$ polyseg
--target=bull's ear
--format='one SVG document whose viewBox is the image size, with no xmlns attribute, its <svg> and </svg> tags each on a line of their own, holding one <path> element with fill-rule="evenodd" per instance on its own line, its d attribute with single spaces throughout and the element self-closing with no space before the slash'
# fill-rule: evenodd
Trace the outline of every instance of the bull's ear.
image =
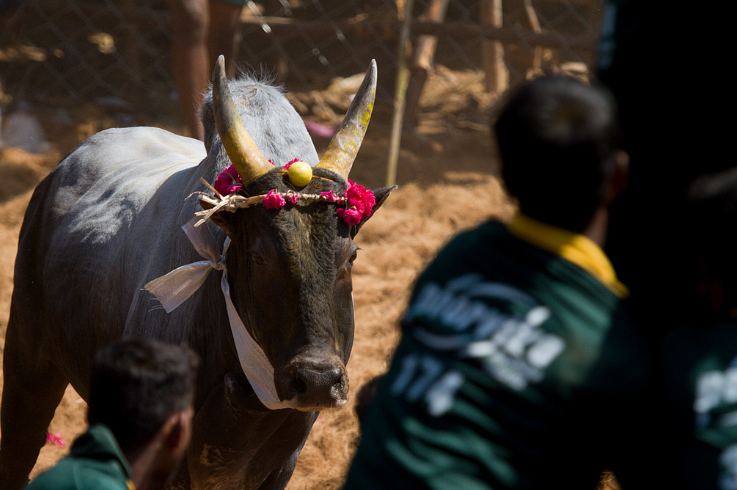
<svg viewBox="0 0 737 490">
<path fill-rule="evenodd" d="M 224 213 L 233 214 L 226 211 L 220 211 L 216 212 L 210 217 L 211 221 L 224 230 L 228 236 L 233 236 L 232 232 L 234 232 L 231 225 L 230 226 L 229 220 L 225 219 Z M 214 204 L 201 199 L 199 201 L 201 207 L 206 211 L 214 207 Z"/>
<path fill-rule="evenodd" d="M 372 212 L 370 217 L 363 220 L 358 224 L 351 227 L 350 235 L 352 239 L 356 236 L 361 227 L 369 220 L 390 195 L 392 191 L 396 189 L 399 186 L 393 185 L 394 186 L 384 187 L 373 191 L 375 197 L 376 203 L 373 207 Z"/>
</svg>

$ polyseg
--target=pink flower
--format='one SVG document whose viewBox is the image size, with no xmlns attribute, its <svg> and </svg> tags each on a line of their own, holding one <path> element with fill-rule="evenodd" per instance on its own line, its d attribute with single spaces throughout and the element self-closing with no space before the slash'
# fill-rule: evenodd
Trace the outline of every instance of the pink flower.
<svg viewBox="0 0 737 490">
<path fill-rule="evenodd" d="M 330 202 L 335 202 L 337 199 L 332 190 L 331 190 L 327 192 L 320 192 L 320 195 L 326 198 Z"/>
<path fill-rule="evenodd" d="M 340 209 L 337 210 L 338 215 L 341 216 L 348 225 L 356 225 L 371 215 L 373 208 L 376 204 L 375 197 L 372 191 L 349 180 L 349 186 L 345 192 L 345 196 L 347 200 L 347 206 L 346 210 Z"/>
<path fill-rule="evenodd" d="M 215 182 L 214 187 L 220 194 L 224 196 L 237 192 L 243 188 L 242 179 L 232 164 L 219 174 Z"/>
<path fill-rule="evenodd" d="M 283 196 L 274 189 L 272 189 L 263 199 L 263 204 L 266 209 L 278 209 L 285 206 L 286 202 Z"/>
<path fill-rule="evenodd" d="M 362 211 L 362 219 L 367 219 L 371 214 L 376 202 L 375 197 L 372 191 L 358 184 L 354 183 L 349 180 L 349 186 L 345 193 L 345 197 L 347 198 L 349 207 L 354 207 Z"/>
<path fill-rule="evenodd" d="M 64 448 L 65 446 L 65 441 L 63 437 L 60 433 L 53 433 L 47 432 L 46 437 L 46 444 L 50 443 L 56 445 L 57 447 Z"/>
<path fill-rule="evenodd" d="M 299 201 L 300 197 L 300 195 L 296 193 L 292 192 L 289 193 L 289 198 L 292 205 L 294 205 Z"/>
<path fill-rule="evenodd" d="M 286 164 L 283 168 L 286 170 L 289 170 L 289 167 L 294 163 L 301 160 L 298 159 L 300 158 L 296 158 Z"/>
<path fill-rule="evenodd" d="M 336 210 L 336 211 L 339 216 L 342 217 L 346 224 L 353 226 L 353 225 L 357 225 L 361 222 L 362 218 L 362 212 L 355 208 L 351 208 L 345 209 L 340 208 Z"/>
</svg>

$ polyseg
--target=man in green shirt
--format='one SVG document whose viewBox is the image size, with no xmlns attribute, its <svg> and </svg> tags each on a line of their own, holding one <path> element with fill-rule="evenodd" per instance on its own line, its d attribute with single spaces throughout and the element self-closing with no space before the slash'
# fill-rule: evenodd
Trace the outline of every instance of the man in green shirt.
<svg viewBox="0 0 737 490">
<path fill-rule="evenodd" d="M 346 489 L 488 489 L 595 488 L 603 468 L 614 469 L 622 483 L 631 481 L 647 487 L 638 465 L 654 463 L 642 457 L 636 436 L 647 418 L 639 411 L 650 391 L 645 343 L 620 306 L 627 293 L 602 250 L 609 205 L 626 180 L 627 156 L 619 150 L 615 105 L 608 93 L 567 78 L 546 77 L 525 85 L 508 100 L 494 127 L 502 161 L 502 174 L 509 193 L 518 199 L 519 211 L 507 225 L 493 220 L 458 236 L 447 245 L 419 278 L 402 322 L 403 335 L 390 366 L 363 418 L 361 442 L 347 477 Z"/>
<path fill-rule="evenodd" d="M 651 332 L 662 333 L 683 315 L 682 305 L 689 300 L 686 292 L 692 279 L 686 276 L 678 265 L 686 251 L 681 240 L 682 218 L 687 208 L 686 192 L 690 183 L 700 175 L 725 170 L 734 164 L 725 145 L 732 141 L 733 126 L 718 115 L 734 113 L 733 81 L 728 77 L 708 76 L 692 66 L 717 66 L 720 60 L 730 57 L 732 43 L 717 38 L 728 35 L 731 17 L 716 15 L 710 10 L 662 0 L 605 0 L 595 76 L 613 92 L 619 109 L 622 132 L 622 147 L 631 157 L 629 185 L 612 206 L 607 241 L 605 248 L 621 280 L 631 291 L 631 300 L 637 304 L 637 315 Z M 677 33 L 682 26 L 688 26 L 688 36 Z"/>
<path fill-rule="evenodd" d="M 89 429 L 74 442 L 70 453 L 54 467 L 35 478 L 27 488 L 31 490 L 149 490 L 162 489 L 181 461 L 190 439 L 196 373 L 198 358 L 189 347 L 172 345 L 152 340 L 130 339 L 117 342 L 103 349 L 95 356 L 88 409 Z"/>
<path fill-rule="evenodd" d="M 691 265 L 696 271 L 697 280 L 689 293 L 700 300 L 692 315 L 667 332 L 660 343 L 659 360 L 664 378 L 665 396 L 662 413 L 669 415 L 670 433 L 679 454 L 667 470 L 682 484 L 681 488 L 708 490 L 737 490 L 737 253 L 737 167 L 728 171 L 702 177 L 691 186 L 689 211 L 682 221 L 682 238 L 689 246 L 689 253 L 682 258 L 682 263 Z"/>
</svg>

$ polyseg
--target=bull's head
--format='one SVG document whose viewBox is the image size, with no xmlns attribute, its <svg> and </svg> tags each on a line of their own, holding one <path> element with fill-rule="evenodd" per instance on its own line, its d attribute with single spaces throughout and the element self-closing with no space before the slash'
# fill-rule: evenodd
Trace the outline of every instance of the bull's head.
<svg viewBox="0 0 737 490">
<path fill-rule="evenodd" d="M 277 395 L 285 405 L 305 412 L 345 405 L 348 389 L 346 363 L 350 355 L 354 329 L 351 269 L 357 250 L 353 239 L 368 217 L 349 225 L 337 212 L 338 202 L 302 199 L 276 209 L 267 209 L 263 204 L 233 211 L 217 211 L 211 218 L 232 239 L 227 258 L 230 286 L 235 306 L 251 336 L 261 347 L 274 369 L 274 382 Z M 224 63 L 221 56 L 216 67 L 213 89 L 213 109 L 218 133 L 229 158 L 244 183 L 241 193 L 247 196 L 258 196 L 274 191 L 282 195 L 290 193 L 315 196 L 331 192 L 336 196 L 343 196 L 348 186 L 347 178 L 367 128 L 373 105 L 376 83 L 376 67 L 373 61 L 337 133 L 307 183 L 298 187 L 282 168 L 286 162 L 271 163 L 262 153 L 248 134 L 230 94 L 224 72 Z M 374 191 L 376 201 L 373 212 L 384 202 L 394 187 Z M 204 209 L 212 206 L 203 200 Z"/>
</svg>

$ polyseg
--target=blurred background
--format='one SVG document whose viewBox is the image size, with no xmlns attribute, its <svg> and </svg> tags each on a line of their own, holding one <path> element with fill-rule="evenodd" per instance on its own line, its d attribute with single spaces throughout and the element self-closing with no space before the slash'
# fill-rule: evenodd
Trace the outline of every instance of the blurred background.
<svg viewBox="0 0 737 490">
<path fill-rule="evenodd" d="M 115 118 L 114 125 L 151 124 L 151 120 L 175 126 L 181 122 L 171 67 L 171 16 L 165 0 L 0 0 L 0 106 L 6 118 L 17 110 L 43 111 L 43 124 L 70 123 L 82 105 L 92 104 Z M 405 128 L 416 129 L 424 124 L 442 124 L 485 130 L 493 102 L 507 87 L 541 72 L 565 72 L 585 76 L 594 57 L 601 10 L 600 0 L 414 0 L 407 44 L 403 47 L 410 76 L 406 96 Z M 376 59 L 379 67 L 378 112 L 392 113 L 400 37 L 408 0 L 249 0 L 241 13 L 236 61 L 238 67 L 268 74 L 285 85 L 295 106 L 305 119 L 328 125 L 340 120 L 346 105 L 345 94 L 351 95 L 370 60 Z"/>
</svg>

